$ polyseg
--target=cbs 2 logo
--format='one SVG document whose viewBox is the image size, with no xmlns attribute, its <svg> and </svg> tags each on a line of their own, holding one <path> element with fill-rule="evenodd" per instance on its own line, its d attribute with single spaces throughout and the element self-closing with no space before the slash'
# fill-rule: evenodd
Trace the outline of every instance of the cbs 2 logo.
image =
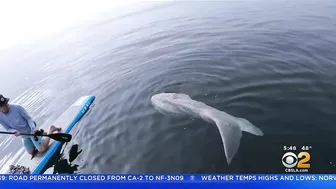
<svg viewBox="0 0 336 189">
<path fill-rule="evenodd" d="M 297 164 L 297 168 L 310 168 L 310 164 L 308 163 L 310 159 L 310 154 L 307 152 L 301 152 L 297 155 L 292 152 L 288 152 L 283 155 L 282 160 L 283 165 L 287 168 L 292 168 L 296 166 Z"/>
</svg>

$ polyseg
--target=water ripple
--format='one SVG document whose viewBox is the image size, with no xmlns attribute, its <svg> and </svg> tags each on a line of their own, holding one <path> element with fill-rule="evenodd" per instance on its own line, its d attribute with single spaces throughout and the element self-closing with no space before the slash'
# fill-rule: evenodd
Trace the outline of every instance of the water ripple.
<svg viewBox="0 0 336 189">
<path fill-rule="evenodd" d="M 79 164 L 80 173 L 213 173 L 269 171 L 282 173 L 283 169 L 278 166 L 278 157 L 284 141 L 307 142 L 319 141 L 316 148 L 323 143 L 330 144 L 326 137 L 317 136 L 316 132 L 331 133 L 336 131 L 335 122 L 334 100 L 336 96 L 335 71 L 336 26 L 331 15 L 334 11 L 335 7 L 309 1 L 301 2 L 272 2 L 266 4 L 259 2 L 232 2 L 195 2 L 191 4 L 187 2 L 176 2 L 149 9 L 143 9 L 118 17 L 105 17 L 101 20 L 63 35 L 24 55 L 25 59 L 36 66 L 37 78 L 29 87 L 25 89 L 13 102 L 21 104 L 37 119 L 38 124 L 50 124 L 69 106 L 80 96 L 90 94 L 96 95 L 95 108 L 72 130 L 73 140 L 65 148 L 65 155 L 72 145 L 78 145 L 83 151 L 73 163 Z M 237 158 L 229 168 L 226 164 L 219 133 L 215 126 L 196 119 L 164 116 L 155 111 L 150 102 L 150 96 L 162 92 L 179 92 L 188 94 L 195 99 L 239 117 L 244 117 L 263 130 L 266 135 L 262 138 L 257 138 L 244 133 Z M 0 136 L 0 146 L 6 153 L 0 156 L 0 167 L 5 167 L 19 158 L 23 148 L 19 148 L 20 141 L 6 136 Z M 325 164 L 321 161 L 321 167 L 326 170 L 333 170 Z M 263 156 L 264 150 L 270 153 L 266 161 Z M 255 156 L 245 155 L 255 149 Z M 18 65 L 25 65 L 14 58 Z M 9 70 L 16 66 L 7 65 Z M 314 158 L 322 158 L 317 153 Z M 310 137 L 303 138 L 304 133 Z M 15 151 L 11 150 L 15 145 Z"/>
</svg>

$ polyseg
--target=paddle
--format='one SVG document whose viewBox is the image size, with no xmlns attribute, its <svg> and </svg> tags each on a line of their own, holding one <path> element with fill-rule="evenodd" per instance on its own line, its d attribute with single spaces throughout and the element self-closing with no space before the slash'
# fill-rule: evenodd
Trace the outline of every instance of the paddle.
<svg viewBox="0 0 336 189">
<path fill-rule="evenodd" d="M 20 133 L 20 135 L 33 136 L 42 136 L 49 137 L 57 141 L 63 142 L 67 142 L 71 141 L 72 137 L 72 135 L 71 134 L 61 133 L 45 134 L 34 134 Z M 0 131 L 0 134 L 16 134 L 13 132 L 6 132 Z"/>
</svg>

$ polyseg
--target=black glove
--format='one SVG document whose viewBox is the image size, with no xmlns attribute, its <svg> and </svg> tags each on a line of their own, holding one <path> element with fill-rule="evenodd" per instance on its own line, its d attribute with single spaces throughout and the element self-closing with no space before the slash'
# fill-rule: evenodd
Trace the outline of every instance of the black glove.
<svg viewBox="0 0 336 189">
<path fill-rule="evenodd" d="M 42 129 L 38 130 L 35 132 L 34 140 L 37 141 L 38 141 L 38 137 L 36 136 L 42 136 L 42 135 L 44 132 L 44 130 Z"/>
<path fill-rule="evenodd" d="M 42 135 L 44 132 L 44 130 L 42 129 L 38 130 L 35 132 L 35 135 L 39 136 L 43 136 Z"/>
</svg>

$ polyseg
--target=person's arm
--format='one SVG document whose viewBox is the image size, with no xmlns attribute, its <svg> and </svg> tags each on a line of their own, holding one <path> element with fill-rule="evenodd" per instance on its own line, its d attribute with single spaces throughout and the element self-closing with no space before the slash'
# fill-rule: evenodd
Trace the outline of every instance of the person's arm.
<svg viewBox="0 0 336 189">
<path fill-rule="evenodd" d="M 34 131 L 36 127 L 35 123 L 34 121 L 24 108 L 22 106 L 18 106 L 20 111 L 19 112 L 22 117 L 27 121 L 30 127 L 32 132 L 34 132 Z"/>
<path fill-rule="evenodd" d="M 0 121 L 0 125 L 2 125 L 2 126 L 6 131 L 10 132 L 14 132 L 16 130 L 11 128 L 5 124 L 4 123 L 1 119 Z"/>
</svg>

